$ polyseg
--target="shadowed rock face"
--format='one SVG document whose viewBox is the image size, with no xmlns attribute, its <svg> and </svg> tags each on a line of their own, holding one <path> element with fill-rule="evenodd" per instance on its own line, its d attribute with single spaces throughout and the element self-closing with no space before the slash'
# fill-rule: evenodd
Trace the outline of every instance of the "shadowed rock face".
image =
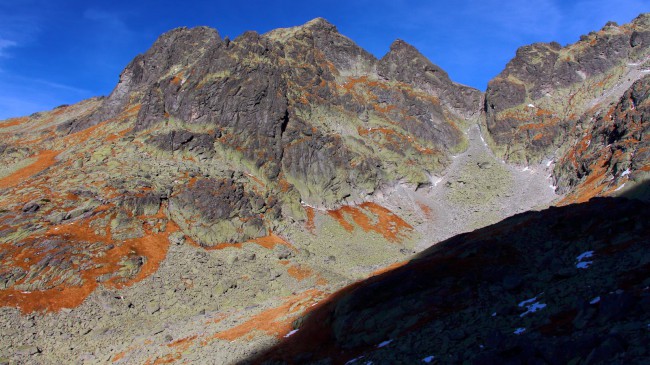
<svg viewBox="0 0 650 365">
<path fill-rule="evenodd" d="M 650 15 L 642 14 L 631 23 L 621 26 L 609 23 L 601 30 L 582 37 L 579 42 L 563 47 L 556 43 L 538 43 L 522 47 L 499 75 L 489 83 L 485 96 L 486 128 L 497 154 L 510 161 L 535 163 L 557 155 L 556 151 L 576 142 L 576 136 L 569 133 L 583 115 L 588 119 L 594 112 L 608 107 L 607 102 L 618 98 L 631 82 L 642 77 L 643 69 L 647 69 L 650 46 Z"/>
<path fill-rule="evenodd" d="M 559 364 L 574 361 L 600 363 L 648 361 L 650 297 L 647 289 L 650 260 L 648 253 L 650 225 L 643 216 L 649 213 L 647 203 L 619 198 L 600 198 L 584 204 L 520 214 L 489 227 L 455 237 L 432 247 L 402 267 L 358 283 L 339 292 L 294 324 L 297 331 L 292 336 L 259 357 L 252 363 L 344 363 L 355 358 L 376 363 L 419 363 L 432 356 L 440 363 L 479 363 L 483 364 L 528 363 Z"/>
</svg>

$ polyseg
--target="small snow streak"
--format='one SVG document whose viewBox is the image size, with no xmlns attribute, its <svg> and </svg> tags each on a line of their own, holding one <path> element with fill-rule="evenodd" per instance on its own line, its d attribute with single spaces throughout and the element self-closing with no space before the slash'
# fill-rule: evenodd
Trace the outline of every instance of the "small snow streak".
<svg viewBox="0 0 650 365">
<path fill-rule="evenodd" d="M 435 357 L 436 356 L 428 356 L 422 359 L 422 361 L 426 363 L 431 363 Z"/>
<path fill-rule="evenodd" d="M 593 256 L 594 251 L 586 251 L 578 256 L 576 259 L 579 262 L 576 264 L 576 268 L 583 269 L 585 269 L 589 267 L 593 262 L 594 261 L 582 261 Z"/>
<path fill-rule="evenodd" d="M 523 334 L 526 330 L 526 328 L 517 328 L 513 333 L 517 335 Z"/>
<path fill-rule="evenodd" d="M 287 338 L 298 332 L 298 329 L 296 329 L 289 332 L 289 333 L 284 336 L 284 338 Z"/>
<path fill-rule="evenodd" d="M 600 296 L 598 296 L 596 297 L 589 302 L 589 303 L 593 305 L 593 304 L 597 304 L 601 300 Z"/>
<path fill-rule="evenodd" d="M 393 340 L 388 340 L 384 341 L 377 345 L 377 348 L 381 348 L 386 346 L 390 344 Z"/>
</svg>

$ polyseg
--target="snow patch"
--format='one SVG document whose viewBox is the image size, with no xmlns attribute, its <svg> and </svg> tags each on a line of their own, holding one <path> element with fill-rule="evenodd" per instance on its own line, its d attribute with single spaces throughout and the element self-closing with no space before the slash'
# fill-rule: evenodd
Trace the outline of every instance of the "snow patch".
<svg viewBox="0 0 650 365">
<path fill-rule="evenodd" d="M 578 256 L 576 259 L 578 261 L 576 265 L 576 268 L 583 269 L 585 269 L 589 267 L 593 262 L 594 261 L 582 261 L 593 256 L 594 251 L 586 251 Z"/>
<path fill-rule="evenodd" d="M 593 304 L 597 304 L 601 300 L 600 296 L 598 296 L 596 297 L 589 302 L 589 303 L 593 305 Z"/>
<path fill-rule="evenodd" d="M 550 188 L 555 191 L 559 188 L 558 187 L 553 185 L 549 185 Z"/>
<path fill-rule="evenodd" d="M 593 256 L 594 252 L 595 251 L 587 251 L 581 254 L 576 258 L 578 260 L 576 261 L 581 261 L 585 259 L 586 258 L 591 258 Z"/>
<path fill-rule="evenodd" d="M 535 108 L 535 105 L 533 104 L 528 104 L 527 106 L 530 108 Z"/>
<path fill-rule="evenodd" d="M 523 301 L 518 304 L 519 307 L 523 307 L 533 303 L 537 301 L 537 297 L 536 297 L 526 300 Z"/>
<path fill-rule="evenodd" d="M 386 346 L 390 344 L 393 340 L 388 340 L 384 341 L 377 345 L 377 348 L 381 348 Z"/>
<path fill-rule="evenodd" d="M 519 335 L 525 332 L 526 330 L 526 328 L 518 328 L 513 332 L 515 335 Z"/>
<path fill-rule="evenodd" d="M 622 171 L 621 177 L 624 177 L 630 174 L 631 172 L 629 168 L 627 168 L 623 173 Z"/>
<path fill-rule="evenodd" d="M 521 307 L 526 307 L 526 312 L 520 314 L 520 318 L 528 314 L 529 313 L 534 313 L 546 307 L 547 305 L 538 301 L 537 302 L 537 297 L 535 297 L 521 302 L 518 306 Z"/>
<path fill-rule="evenodd" d="M 527 307 L 527 311 L 519 315 L 522 317 L 528 314 L 529 313 L 534 313 L 546 307 L 547 305 L 544 303 L 534 302 L 536 303 L 534 303 Z"/>
<path fill-rule="evenodd" d="M 576 268 L 583 269 L 585 269 L 589 267 L 593 262 L 591 261 L 586 261 L 582 262 L 578 262 L 580 263 L 576 264 Z"/>
<path fill-rule="evenodd" d="M 615 192 L 621 190 L 625 185 L 625 183 L 622 184 L 622 185 L 618 187 L 614 190 Z"/>
<path fill-rule="evenodd" d="M 428 356 L 422 359 L 423 362 L 427 363 L 431 363 L 435 357 L 435 356 L 431 355 L 433 356 Z"/>
<path fill-rule="evenodd" d="M 293 330 L 288 333 L 283 337 L 286 338 L 287 338 L 298 332 L 298 329 L 294 329 L 296 330 Z"/>
<path fill-rule="evenodd" d="M 547 162 L 546 166 L 549 167 L 553 164 L 553 160 L 551 160 Z"/>
</svg>

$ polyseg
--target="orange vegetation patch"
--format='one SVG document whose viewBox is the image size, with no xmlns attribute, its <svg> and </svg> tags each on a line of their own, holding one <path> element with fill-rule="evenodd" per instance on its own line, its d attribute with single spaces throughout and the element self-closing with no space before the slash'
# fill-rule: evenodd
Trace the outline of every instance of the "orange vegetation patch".
<svg viewBox="0 0 650 365">
<path fill-rule="evenodd" d="M 417 202 L 417 204 L 424 215 L 427 219 L 431 219 L 433 218 L 432 209 L 427 205 L 421 202 Z"/>
<path fill-rule="evenodd" d="M 26 179 L 38 173 L 55 164 L 58 153 L 57 151 L 52 151 L 46 150 L 41 152 L 36 156 L 37 160 L 33 163 L 5 177 L 0 179 L 0 189 L 3 189 L 16 186 L 21 183 Z"/>
<path fill-rule="evenodd" d="M 198 243 L 189 237 L 187 237 L 190 244 L 196 247 L 199 247 L 209 251 L 216 250 L 220 250 L 228 248 L 242 248 L 244 244 L 256 244 L 265 248 L 272 250 L 278 245 L 282 245 L 296 252 L 298 251 L 294 246 L 279 236 L 271 232 L 266 236 L 257 238 L 242 242 L 234 243 L 221 243 L 211 246 L 205 246 Z"/>
<path fill-rule="evenodd" d="M 230 329 L 214 334 L 210 339 L 218 339 L 232 341 L 242 338 L 252 338 L 257 331 L 278 338 L 282 338 L 292 330 L 292 323 L 295 319 L 303 310 L 311 307 L 321 297 L 323 293 L 315 289 L 311 289 L 300 294 L 288 298 L 281 306 L 267 310 L 254 316 L 245 322 Z"/>
<path fill-rule="evenodd" d="M 132 130 L 134 128 L 128 128 L 116 133 L 114 133 L 108 136 L 106 139 L 107 142 L 111 142 L 119 138 L 123 138 L 126 134 Z"/>
<path fill-rule="evenodd" d="M 408 237 L 413 227 L 389 210 L 375 203 L 367 202 L 357 206 L 344 206 L 336 210 L 331 210 L 327 213 L 333 218 L 339 222 L 343 228 L 350 232 L 354 231 L 354 225 L 348 221 L 346 217 L 351 217 L 353 222 L 366 232 L 373 231 L 381 235 L 389 241 L 397 243 Z"/>
<path fill-rule="evenodd" d="M 173 348 L 177 348 L 181 351 L 183 351 L 189 348 L 197 337 L 198 337 L 198 335 L 194 335 L 192 336 L 191 336 L 179 339 L 167 344 L 167 347 Z"/>
<path fill-rule="evenodd" d="M 0 123 L 0 128 L 5 128 L 18 125 L 23 123 L 29 120 L 29 118 L 27 117 L 21 117 L 17 118 L 13 118 L 5 120 L 3 123 Z"/>
<path fill-rule="evenodd" d="M 312 233 L 312 235 L 315 231 L 315 212 L 313 208 L 311 207 L 305 207 L 305 209 L 307 216 L 307 221 L 305 225 L 306 229 Z"/>
<path fill-rule="evenodd" d="M 377 133 L 381 134 L 386 141 L 387 145 L 391 145 L 395 148 L 403 149 L 407 146 L 410 146 L 420 153 L 428 155 L 432 155 L 436 152 L 432 149 L 420 146 L 417 142 L 417 140 L 410 136 L 405 135 L 387 127 L 367 128 L 358 127 L 357 131 L 360 136 L 364 136 Z"/>
<path fill-rule="evenodd" d="M 313 275 L 313 270 L 307 267 L 296 265 L 298 266 L 291 266 L 287 269 L 287 273 L 292 277 L 299 281 L 300 281 L 304 280 Z"/>
<path fill-rule="evenodd" d="M 73 308 L 79 306 L 99 285 L 97 279 L 103 275 L 116 273 L 120 270 L 122 261 L 126 258 L 140 256 L 145 258 L 143 264 L 135 277 L 127 279 L 115 276 L 106 281 L 104 285 L 116 288 L 120 288 L 131 285 L 146 278 L 157 270 L 161 262 L 165 259 L 169 245 L 168 235 L 179 229 L 172 221 L 168 221 L 166 233 L 153 233 L 151 229 L 146 229 L 146 235 L 140 238 L 117 241 L 112 240 L 110 233 L 104 236 L 96 234 L 94 228 L 90 226 L 91 218 L 83 221 L 77 221 L 69 224 L 52 227 L 41 237 L 32 238 L 32 241 L 20 247 L 16 247 L 10 244 L 0 246 L 0 252 L 10 254 L 4 256 L 36 262 L 47 253 L 41 252 L 33 252 L 32 247 L 42 240 L 63 240 L 68 245 L 87 243 L 103 243 L 109 248 L 99 254 L 92 255 L 90 265 L 78 272 L 81 278 L 81 284 L 76 286 L 69 286 L 55 281 L 49 289 L 29 292 L 12 289 L 0 290 L 0 306 L 9 306 L 19 308 L 23 314 L 44 311 L 57 311 L 63 308 Z"/>
<path fill-rule="evenodd" d="M 558 206 L 562 206 L 575 203 L 582 203 L 586 202 L 592 198 L 603 194 L 607 186 L 607 182 L 605 181 L 607 172 L 607 162 L 609 158 L 609 153 L 605 152 L 601 157 L 590 166 L 591 171 L 586 180 L 581 183 L 574 189 L 572 193 L 564 197 L 561 201 L 557 203 Z"/>
</svg>

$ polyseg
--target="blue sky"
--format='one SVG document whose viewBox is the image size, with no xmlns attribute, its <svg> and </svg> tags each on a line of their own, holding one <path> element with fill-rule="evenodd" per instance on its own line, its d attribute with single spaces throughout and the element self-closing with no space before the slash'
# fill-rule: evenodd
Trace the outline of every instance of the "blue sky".
<svg viewBox="0 0 650 365">
<path fill-rule="evenodd" d="M 378 57 L 386 53 L 392 40 L 399 38 L 411 43 L 430 59 L 448 72 L 453 80 L 484 90 L 489 80 L 501 71 L 520 46 L 536 42 L 558 41 L 563 45 L 577 41 L 580 35 L 599 29 L 609 20 L 625 24 L 642 12 L 650 12 L 650 0 L 579 0 L 571 1 L 549 0 L 428 0 L 398 0 L 262 1 L 243 0 L 233 1 L 157 1 L 3 0 L 0 4 L 0 119 L 47 110 L 62 104 L 71 104 L 92 96 L 109 94 L 116 83 L 122 69 L 134 56 L 145 51 L 161 33 L 179 26 L 208 25 L 233 38 L 247 30 L 263 32 L 276 28 L 300 25 L 320 15 L 335 24 L 341 32 Z"/>
</svg>

